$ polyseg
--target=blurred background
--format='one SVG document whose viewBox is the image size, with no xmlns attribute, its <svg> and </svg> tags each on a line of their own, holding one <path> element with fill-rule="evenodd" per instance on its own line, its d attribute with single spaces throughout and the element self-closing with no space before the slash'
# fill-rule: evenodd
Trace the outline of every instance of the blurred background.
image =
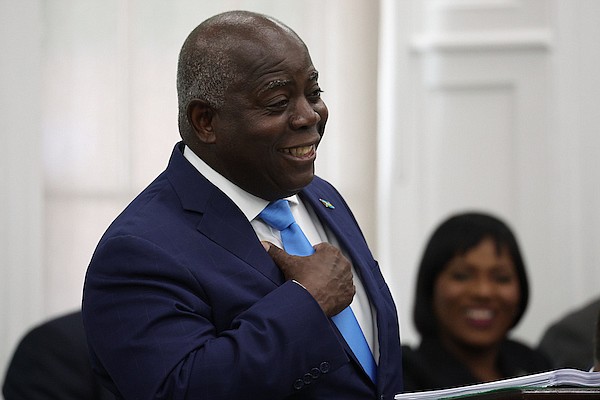
<svg viewBox="0 0 600 400">
<path fill-rule="evenodd" d="M 517 234 L 526 260 L 532 288 L 529 309 L 513 336 L 535 346 L 547 324 L 600 293 L 600 170 L 597 159 L 600 152 L 600 0 L 218 0 L 0 0 L 0 377 L 20 337 L 36 323 L 79 307 L 85 270 L 100 236 L 121 209 L 164 168 L 178 136 L 175 81 L 178 52 L 187 34 L 204 19 L 224 10 L 245 9 L 273 15 L 297 31 L 310 49 L 330 111 L 328 127 L 317 161 L 317 173 L 335 184 L 351 205 L 395 297 L 400 317 L 402 341 L 416 343 L 411 314 L 416 267 L 431 229 L 450 213 L 471 209 L 490 211 L 507 221 Z"/>
</svg>

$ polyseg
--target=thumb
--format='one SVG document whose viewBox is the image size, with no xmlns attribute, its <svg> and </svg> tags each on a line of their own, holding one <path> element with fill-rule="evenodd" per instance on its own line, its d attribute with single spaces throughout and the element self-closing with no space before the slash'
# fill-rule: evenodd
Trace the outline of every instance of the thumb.
<svg viewBox="0 0 600 400">
<path fill-rule="evenodd" d="M 279 261 L 282 261 L 284 257 L 288 255 L 285 251 L 274 244 L 270 242 L 266 241 L 261 241 L 261 243 L 265 249 L 271 257 L 275 262 L 277 264 L 279 264 Z"/>
</svg>

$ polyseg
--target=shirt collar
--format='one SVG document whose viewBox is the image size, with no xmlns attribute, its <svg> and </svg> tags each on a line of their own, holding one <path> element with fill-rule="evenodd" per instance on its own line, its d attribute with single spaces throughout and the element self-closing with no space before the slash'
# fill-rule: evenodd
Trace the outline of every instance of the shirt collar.
<svg viewBox="0 0 600 400">
<path fill-rule="evenodd" d="M 247 192 L 227 179 L 219 173 L 213 169 L 200 158 L 186 145 L 183 154 L 186 159 L 206 178 L 234 202 L 250 222 L 258 216 L 258 215 L 269 203 L 268 201 L 253 195 Z M 299 201 L 297 194 L 287 198 L 293 205 L 297 205 Z"/>
</svg>

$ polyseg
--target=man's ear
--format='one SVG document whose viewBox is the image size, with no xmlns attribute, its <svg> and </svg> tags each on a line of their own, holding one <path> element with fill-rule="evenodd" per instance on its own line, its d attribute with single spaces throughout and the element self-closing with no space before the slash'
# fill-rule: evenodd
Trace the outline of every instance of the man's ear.
<svg viewBox="0 0 600 400">
<path fill-rule="evenodd" d="M 214 143 L 215 138 L 213 126 L 214 109 L 206 102 L 198 99 L 194 99 L 188 104 L 187 111 L 187 116 L 190 123 L 194 130 L 197 137 L 202 143 L 209 144 Z"/>
</svg>

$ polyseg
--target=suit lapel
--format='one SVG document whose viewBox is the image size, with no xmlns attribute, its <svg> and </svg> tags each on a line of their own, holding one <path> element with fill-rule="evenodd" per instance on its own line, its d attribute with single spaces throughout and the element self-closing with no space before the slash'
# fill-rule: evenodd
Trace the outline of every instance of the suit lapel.
<svg viewBox="0 0 600 400">
<path fill-rule="evenodd" d="M 174 150 L 166 171 L 167 176 L 180 199 L 183 208 L 194 213 L 199 219 L 197 226 L 198 231 L 209 239 L 251 266 L 278 285 L 284 281 L 280 271 L 261 245 L 251 225 L 239 208 L 222 192 L 195 169 L 185 158 L 182 153 L 182 146 L 178 145 Z"/>
<path fill-rule="evenodd" d="M 363 278 L 366 262 L 364 256 L 370 254 L 362 235 L 354 220 L 345 208 L 342 199 L 338 202 L 334 201 L 339 197 L 331 198 L 333 193 L 328 193 L 312 184 L 300 194 L 303 200 L 310 204 L 322 223 L 332 231 L 340 244 L 351 258 L 357 272 Z M 331 201 L 334 208 L 329 208 L 320 200 Z M 369 296 L 371 296 L 371 290 L 368 290 Z M 365 285 L 369 282 L 364 282 Z"/>
<path fill-rule="evenodd" d="M 380 367 L 386 344 L 382 339 L 382 333 L 388 330 L 385 309 L 379 294 L 379 289 L 373 276 L 368 266 L 371 255 L 363 236 L 341 197 L 335 192 L 329 190 L 315 178 L 315 181 L 300 193 L 302 200 L 310 204 L 325 227 L 326 226 L 333 232 L 342 247 L 350 257 L 356 271 L 359 275 L 370 301 L 377 313 L 378 337 L 381 356 L 380 355 Z M 358 361 L 344 340 L 344 345 L 349 355 L 360 365 Z M 330 208 L 322 200 L 332 203 L 335 208 Z"/>
<path fill-rule="evenodd" d="M 250 223 L 235 204 L 219 190 L 215 189 L 213 196 L 209 202 L 206 211 L 197 227 L 200 232 L 242 260 L 256 269 L 276 284 L 280 286 L 283 282 L 282 274 L 268 254 L 266 253 Z"/>
</svg>

